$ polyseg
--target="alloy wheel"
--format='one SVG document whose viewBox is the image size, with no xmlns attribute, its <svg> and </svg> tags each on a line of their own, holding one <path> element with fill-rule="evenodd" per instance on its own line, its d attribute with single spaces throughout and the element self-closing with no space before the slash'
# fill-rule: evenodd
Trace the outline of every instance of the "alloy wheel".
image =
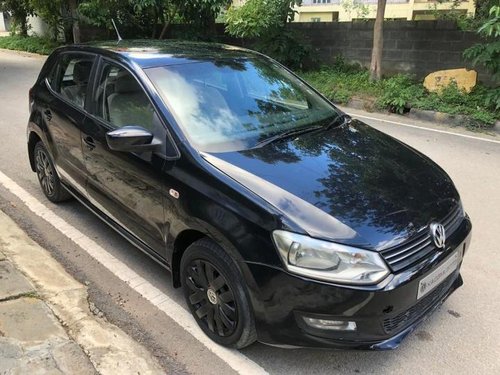
<svg viewBox="0 0 500 375">
<path fill-rule="evenodd" d="M 50 196 L 54 194 L 55 186 L 55 172 L 49 160 L 48 156 L 44 150 L 38 149 L 35 156 L 35 165 L 39 181 L 46 194 Z"/>
<path fill-rule="evenodd" d="M 185 282 L 189 289 L 189 301 L 198 320 L 202 323 L 213 333 L 221 337 L 225 337 L 229 336 L 235 332 L 238 321 L 238 311 L 234 295 L 225 277 L 219 272 L 215 266 L 206 260 L 197 259 L 190 262 L 187 268 L 186 278 Z"/>
</svg>

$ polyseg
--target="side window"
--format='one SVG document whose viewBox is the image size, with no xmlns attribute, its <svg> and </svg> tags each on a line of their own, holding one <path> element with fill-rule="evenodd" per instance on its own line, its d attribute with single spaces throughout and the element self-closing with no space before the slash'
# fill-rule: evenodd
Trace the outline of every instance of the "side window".
<svg viewBox="0 0 500 375">
<path fill-rule="evenodd" d="M 78 54 L 64 54 L 60 57 L 56 71 L 57 72 L 56 77 L 51 77 L 49 82 L 52 88 L 63 97 L 77 106 L 84 109 L 87 90 L 94 60 L 93 56 Z"/>
<path fill-rule="evenodd" d="M 57 60 L 56 58 L 56 63 L 49 68 L 51 69 L 48 69 L 48 73 L 46 77 L 47 81 L 51 88 L 54 88 L 56 75 L 57 75 L 58 67 Z"/>
<path fill-rule="evenodd" d="M 114 128 L 118 128 L 130 125 L 141 126 L 153 132 L 158 121 L 155 111 L 143 89 L 134 77 L 125 69 L 117 65 L 110 63 L 104 63 L 102 73 L 97 90 L 95 95 L 96 115 L 104 120 Z"/>
</svg>

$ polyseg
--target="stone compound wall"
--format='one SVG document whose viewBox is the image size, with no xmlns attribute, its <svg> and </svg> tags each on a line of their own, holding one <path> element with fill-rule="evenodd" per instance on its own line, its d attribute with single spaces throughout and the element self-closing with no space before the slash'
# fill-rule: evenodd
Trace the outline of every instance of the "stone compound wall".
<svg viewBox="0 0 500 375">
<path fill-rule="evenodd" d="M 401 21 L 397 20 L 384 22 L 384 41 L 383 64 L 385 74 L 404 73 L 415 74 L 419 79 L 434 71 L 445 69 L 471 67 L 462 57 L 463 51 L 467 48 L 482 41 L 477 33 L 459 30 L 454 21 Z M 294 23 L 290 25 L 308 40 L 316 50 L 320 60 L 319 65 L 333 62 L 337 56 L 341 55 L 348 60 L 357 62 L 364 66 L 369 67 L 373 37 L 373 21 L 358 21 L 356 22 L 340 22 Z M 486 82 L 490 82 L 490 77 L 482 69 L 477 69 L 479 73 L 479 79 Z"/>
<path fill-rule="evenodd" d="M 383 65 L 384 74 L 407 73 L 412 74 L 420 79 L 432 72 L 439 70 L 467 67 L 471 68 L 470 63 L 464 60 L 462 56 L 464 50 L 473 45 L 483 41 L 476 32 L 459 30 L 455 22 L 446 20 L 426 21 L 386 20 L 384 24 L 384 42 Z M 306 23 L 296 22 L 289 25 L 312 44 L 319 58 L 317 66 L 331 64 L 339 54 L 350 61 L 357 62 L 366 67 L 370 65 L 374 21 L 362 21 L 349 22 L 318 22 Z M 115 39 L 114 33 L 109 30 L 103 30 L 90 27 L 86 27 L 82 32 L 83 40 L 110 39 Z M 216 30 L 219 41 L 227 44 L 240 45 L 251 48 L 253 41 L 233 38 L 224 33 L 224 24 L 216 24 Z M 166 37 L 183 39 L 186 35 L 190 35 L 190 25 L 171 25 Z M 479 74 L 478 79 L 488 84 L 493 83 L 490 75 L 480 68 L 475 68 Z M 125 31 L 121 34 L 127 39 L 135 36 L 128 35 Z"/>
</svg>

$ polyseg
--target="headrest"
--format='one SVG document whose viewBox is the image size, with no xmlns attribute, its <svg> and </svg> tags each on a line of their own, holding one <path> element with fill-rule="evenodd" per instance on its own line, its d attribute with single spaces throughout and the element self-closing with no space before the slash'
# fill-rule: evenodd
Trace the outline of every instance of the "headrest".
<svg viewBox="0 0 500 375">
<path fill-rule="evenodd" d="M 133 76 L 131 76 L 128 72 L 124 72 L 124 73 L 117 76 L 115 83 L 115 93 L 128 93 L 140 91 L 140 87 L 139 85 Z"/>
<path fill-rule="evenodd" d="M 92 67 L 92 61 L 87 61 L 83 60 L 85 61 L 79 61 L 75 63 L 73 71 L 73 81 L 78 84 L 84 84 L 88 83 Z"/>
</svg>

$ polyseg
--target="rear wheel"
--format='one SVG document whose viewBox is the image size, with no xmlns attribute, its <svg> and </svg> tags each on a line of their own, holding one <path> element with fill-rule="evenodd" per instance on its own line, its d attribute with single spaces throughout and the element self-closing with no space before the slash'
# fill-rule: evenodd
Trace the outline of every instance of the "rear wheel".
<svg viewBox="0 0 500 375">
<path fill-rule="evenodd" d="M 181 261 L 181 279 L 186 301 L 195 319 L 202 330 L 214 341 L 225 346 L 241 349 L 253 343 L 256 339 L 255 323 L 243 282 L 243 278 L 233 260 L 224 250 L 209 239 L 202 239 L 189 246 L 186 250 Z"/>
<path fill-rule="evenodd" d="M 34 156 L 36 173 L 42 190 L 47 198 L 51 201 L 55 203 L 61 202 L 70 199 L 71 195 L 65 190 L 61 183 L 49 154 L 42 142 L 40 141 L 34 146 Z"/>
</svg>

